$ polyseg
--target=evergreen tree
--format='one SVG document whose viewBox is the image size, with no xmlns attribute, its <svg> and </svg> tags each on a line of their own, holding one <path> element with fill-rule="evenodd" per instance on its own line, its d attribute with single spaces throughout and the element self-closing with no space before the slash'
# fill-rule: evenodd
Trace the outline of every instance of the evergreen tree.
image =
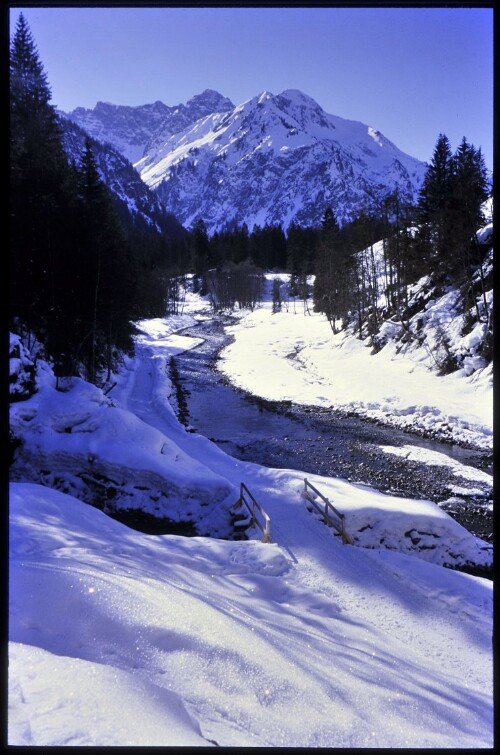
<svg viewBox="0 0 500 755">
<path fill-rule="evenodd" d="M 303 228 L 293 223 L 288 227 L 287 238 L 287 270 L 295 279 L 301 275 L 312 273 L 313 265 L 312 261 L 315 253 L 316 239 L 317 234 L 315 230 L 310 228 Z"/>
<path fill-rule="evenodd" d="M 82 364 L 88 379 L 95 381 L 102 367 L 111 370 L 114 349 L 131 349 L 131 320 L 164 314 L 167 295 L 169 250 L 159 235 L 127 217 L 127 237 L 117 214 L 120 208 L 101 179 L 90 140 L 86 143 L 80 166 L 68 163 L 58 118 L 52 105 L 50 87 L 26 20 L 21 13 L 11 44 L 10 77 L 11 155 L 10 193 L 11 307 L 11 327 L 19 332 L 33 332 L 52 358 L 56 375 L 78 373 Z"/>
<path fill-rule="evenodd" d="M 452 175 L 450 204 L 453 217 L 453 228 L 455 232 L 455 243 L 458 247 L 457 251 L 462 256 L 472 247 L 477 231 L 484 223 L 482 207 L 488 196 L 488 176 L 481 150 L 469 144 L 464 137 L 452 160 Z"/>
<path fill-rule="evenodd" d="M 78 243 L 80 261 L 79 270 L 79 309 L 82 321 L 87 330 L 84 334 L 85 346 L 80 354 L 86 366 L 88 379 L 95 382 L 98 369 L 105 365 L 110 372 L 113 346 L 130 349 L 131 318 L 142 313 L 135 308 L 134 282 L 139 276 L 139 270 L 129 251 L 126 239 L 113 207 L 109 191 L 100 177 L 90 143 L 87 140 L 79 175 L 80 217 L 82 228 Z"/>
<path fill-rule="evenodd" d="M 287 243 L 285 235 L 280 225 L 272 225 L 266 224 L 262 229 L 259 225 L 255 225 L 249 238 L 249 253 L 250 257 L 257 266 L 265 270 L 280 269 L 284 269 L 286 257 L 286 251 Z"/>
<path fill-rule="evenodd" d="M 431 162 L 425 175 L 419 198 L 420 241 L 422 253 L 431 265 L 445 274 L 450 251 L 450 208 L 453 174 L 453 160 L 449 141 L 445 134 L 440 134 L 437 141 Z"/>
<path fill-rule="evenodd" d="M 51 327 L 50 320 L 54 317 L 59 304 L 58 266 L 65 249 L 65 234 L 72 234 L 67 225 L 70 216 L 69 207 L 72 201 L 71 175 L 62 144 L 62 139 L 56 112 L 50 103 L 51 93 L 37 49 L 25 18 L 20 14 L 11 46 L 10 71 L 10 197 L 11 311 L 12 317 L 21 322 L 22 326 L 42 334 Z"/>
<path fill-rule="evenodd" d="M 482 251 L 476 237 L 477 231 L 484 223 L 482 207 L 488 196 L 488 174 L 481 151 L 468 143 L 464 137 L 453 158 L 453 172 L 451 202 L 451 234 L 454 253 L 450 263 L 450 274 L 455 282 L 463 285 L 468 292 L 468 300 L 475 304 L 478 321 L 489 322 L 490 316 L 485 291 L 485 283 L 483 278 Z M 473 281 L 475 270 L 479 271 L 484 314 L 481 316 Z"/>
<path fill-rule="evenodd" d="M 190 237 L 192 266 L 194 274 L 193 285 L 195 292 L 199 292 L 204 296 L 208 291 L 206 277 L 207 272 L 210 266 L 211 251 L 210 244 L 206 227 L 204 220 L 201 218 L 196 221 Z"/>
<path fill-rule="evenodd" d="M 328 207 L 325 211 L 323 218 L 319 241 L 317 249 L 315 265 L 315 279 L 313 291 L 314 309 L 325 314 L 334 332 L 336 332 L 336 321 L 340 314 L 340 300 L 341 292 L 340 283 L 342 259 L 342 254 L 340 230 L 332 208 Z"/>
<path fill-rule="evenodd" d="M 233 238 L 233 248 L 234 250 L 232 259 L 237 264 L 247 261 L 250 256 L 250 249 L 249 234 L 247 225 L 244 222 L 241 227 L 234 230 L 232 234 Z"/>
</svg>

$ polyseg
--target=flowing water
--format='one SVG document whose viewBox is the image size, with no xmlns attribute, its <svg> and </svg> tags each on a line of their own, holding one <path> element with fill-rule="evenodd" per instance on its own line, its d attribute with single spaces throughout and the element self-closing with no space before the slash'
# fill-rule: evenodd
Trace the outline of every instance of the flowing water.
<svg viewBox="0 0 500 755">
<path fill-rule="evenodd" d="M 457 477 L 449 467 L 425 464 L 383 452 L 379 446 L 415 446 L 444 454 L 465 465 L 492 473 L 492 454 L 432 440 L 331 409 L 296 405 L 289 402 L 271 402 L 260 399 L 233 386 L 216 369 L 218 352 L 231 341 L 224 333 L 223 323 L 211 320 L 184 330 L 182 334 L 205 339 L 199 347 L 176 356 L 172 364 L 172 375 L 177 391 L 179 418 L 195 431 L 209 438 L 234 457 L 271 467 L 294 469 L 366 484 L 395 495 L 433 500 L 470 531 L 488 541 L 492 541 L 493 519 L 491 507 L 492 489 L 488 483 Z"/>
</svg>

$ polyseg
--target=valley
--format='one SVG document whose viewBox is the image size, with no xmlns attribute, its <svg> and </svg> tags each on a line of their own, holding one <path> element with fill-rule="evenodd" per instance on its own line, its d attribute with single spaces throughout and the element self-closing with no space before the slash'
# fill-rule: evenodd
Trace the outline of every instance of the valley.
<svg viewBox="0 0 500 755">
<path fill-rule="evenodd" d="M 449 17 L 431 25 L 429 9 L 403 9 L 425 21 L 398 22 L 399 9 L 159 8 L 28 8 L 11 12 L 10 68 L 8 493 L 5 572 L 8 576 L 8 718 L 5 730 L 9 746 L 345 748 L 492 748 L 494 736 L 493 621 L 493 186 L 488 84 L 491 31 L 485 24 L 474 48 L 470 8 L 461 31 Z"/>
</svg>

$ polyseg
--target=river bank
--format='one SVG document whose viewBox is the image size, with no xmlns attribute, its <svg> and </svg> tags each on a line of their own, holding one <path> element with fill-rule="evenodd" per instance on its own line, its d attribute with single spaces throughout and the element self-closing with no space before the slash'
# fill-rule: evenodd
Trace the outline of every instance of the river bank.
<svg viewBox="0 0 500 755">
<path fill-rule="evenodd" d="M 492 454 L 487 451 L 437 441 L 331 408 L 303 405 L 287 401 L 270 401 L 255 396 L 234 386 L 216 369 L 220 354 L 232 341 L 224 329 L 232 320 L 205 320 L 181 331 L 184 336 L 204 339 L 200 346 L 175 356 L 171 368 L 171 378 L 176 387 L 177 407 L 181 421 L 192 430 L 208 437 L 235 458 L 277 468 L 299 469 L 305 472 L 340 478 L 398 496 L 432 500 L 473 534 L 489 542 L 493 539 L 492 489 L 491 481 Z M 426 451 L 432 463 L 417 461 L 409 457 L 413 448 Z M 406 457 L 387 452 L 387 449 L 407 449 Z M 446 466 L 445 460 L 453 460 L 453 466 Z"/>
</svg>

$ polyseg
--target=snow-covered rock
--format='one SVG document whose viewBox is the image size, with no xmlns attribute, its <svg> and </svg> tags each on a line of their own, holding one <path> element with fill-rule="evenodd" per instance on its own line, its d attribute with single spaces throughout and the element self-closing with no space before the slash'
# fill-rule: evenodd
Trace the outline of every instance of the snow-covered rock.
<svg viewBox="0 0 500 755">
<path fill-rule="evenodd" d="M 136 107 L 117 105 L 106 102 L 98 102 L 93 109 L 77 108 L 67 114 L 68 118 L 80 126 L 89 134 L 100 142 L 109 142 L 125 156 L 132 163 L 143 157 L 146 148 L 151 149 L 160 137 L 156 134 L 176 133 L 206 114 L 234 108 L 232 102 L 213 90 L 208 89 L 192 98 L 187 103 L 174 106 L 167 106 L 161 101 Z"/>
<path fill-rule="evenodd" d="M 398 187 L 404 195 L 414 198 L 425 172 L 425 165 L 402 152 L 379 132 L 369 126 L 325 113 L 315 101 L 298 90 L 287 90 L 278 95 L 264 92 L 228 111 L 215 112 L 196 121 L 181 132 L 157 140 L 157 149 L 150 149 L 136 165 L 145 183 L 156 189 L 166 205 L 188 226 L 201 216 L 210 231 L 233 225 L 278 224 L 286 228 L 293 222 L 304 226 L 319 225 L 326 206 L 332 206 L 340 222 L 350 219 L 374 197 L 378 199 Z"/>
<path fill-rule="evenodd" d="M 9 390 L 10 400 L 13 401 L 25 399 L 33 393 L 35 388 L 35 362 L 19 336 L 9 333 Z"/>
</svg>

